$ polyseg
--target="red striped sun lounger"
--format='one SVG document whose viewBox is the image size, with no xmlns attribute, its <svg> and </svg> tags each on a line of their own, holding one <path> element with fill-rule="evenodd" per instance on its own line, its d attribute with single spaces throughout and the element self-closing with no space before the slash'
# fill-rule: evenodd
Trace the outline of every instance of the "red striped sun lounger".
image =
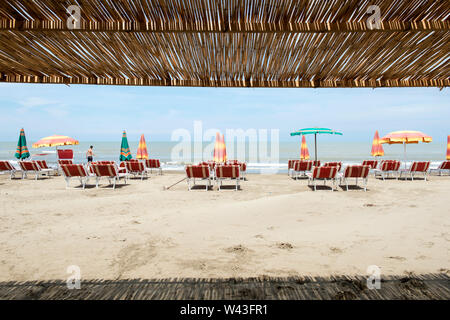
<svg viewBox="0 0 450 320">
<path fill-rule="evenodd" d="M 216 167 L 215 171 L 216 177 L 216 182 L 219 191 L 224 180 L 235 180 L 236 182 L 236 186 L 235 190 L 238 190 L 239 186 L 240 176 L 240 166 L 238 165 L 221 165 Z"/>
<path fill-rule="evenodd" d="M 149 159 L 145 160 L 145 166 L 147 171 L 151 171 L 149 172 L 152 173 L 153 169 L 158 170 L 160 175 L 162 175 L 162 171 L 161 164 L 159 159 Z"/>
<path fill-rule="evenodd" d="M 399 171 L 400 173 L 400 178 L 401 178 L 403 174 L 408 175 L 408 173 L 410 177 L 413 181 L 416 173 L 423 173 L 424 179 L 427 180 L 427 177 L 429 173 L 429 169 L 430 163 L 429 161 L 423 161 L 421 162 L 413 162 L 410 167 L 409 169 L 404 169 Z"/>
<path fill-rule="evenodd" d="M 432 169 L 432 171 L 437 171 L 439 175 L 440 176 L 441 176 L 443 172 L 447 172 L 450 176 L 450 161 L 443 161 L 439 166 L 437 169 Z"/>
<path fill-rule="evenodd" d="M 55 175 L 57 172 L 58 171 L 52 168 L 49 168 L 46 161 L 44 160 L 35 160 L 35 162 L 42 168 L 40 169 L 44 169 L 49 170 L 49 173 L 51 173 Z"/>
<path fill-rule="evenodd" d="M 15 173 L 19 170 L 16 170 L 14 166 L 8 161 L 0 161 L 0 172 L 8 172 L 10 175 L 10 179 L 15 178 Z"/>
<path fill-rule="evenodd" d="M 144 178 L 144 176 L 147 177 L 147 172 L 145 169 L 144 164 L 138 161 L 126 161 L 125 163 L 124 161 L 126 168 L 126 172 L 136 177 L 136 176 L 140 176 L 142 181 Z"/>
<path fill-rule="evenodd" d="M 376 160 L 364 160 L 362 164 L 364 166 L 370 166 L 371 169 L 376 169 L 377 165 L 378 165 L 378 161 Z"/>
<path fill-rule="evenodd" d="M 358 179 L 362 179 L 364 184 L 364 191 L 368 190 L 367 189 L 367 187 L 368 175 L 370 170 L 370 166 L 366 165 L 350 165 L 352 166 L 347 166 L 344 172 L 345 173 L 340 174 L 340 182 L 341 186 L 344 181 L 346 185 L 346 189 L 348 192 L 348 179 L 350 178 L 354 178 L 356 186 L 358 185 Z"/>
<path fill-rule="evenodd" d="M 96 186 L 98 189 L 99 181 L 102 178 L 107 178 L 110 184 L 113 184 L 113 189 L 115 189 L 117 179 L 118 180 L 123 179 L 125 184 L 126 184 L 127 173 L 119 173 L 117 168 L 115 164 L 92 164 L 92 169 L 96 176 Z"/>
<path fill-rule="evenodd" d="M 339 172 L 340 171 L 342 166 L 342 162 L 327 162 L 322 166 L 327 167 L 337 167 L 337 171 Z"/>
<path fill-rule="evenodd" d="M 374 170 L 375 177 L 380 176 L 381 176 L 384 181 L 385 177 L 389 177 L 390 174 L 395 175 L 398 180 L 398 172 L 401 164 L 400 161 L 394 160 L 384 160 L 380 162 L 379 168 Z"/>
<path fill-rule="evenodd" d="M 64 159 L 62 160 L 58 160 L 59 167 L 60 166 L 62 165 L 73 164 L 73 160 L 68 159 Z"/>
<path fill-rule="evenodd" d="M 62 164 L 61 168 L 64 178 L 66 182 L 66 188 L 69 188 L 69 183 L 71 179 L 78 179 L 84 190 L 86 185 L 90 177 L 89 173 L 88 172 L 84 166 L 80 164 Z"/>
<path fill-rule="evenodd" d="M 187 165 L 185 168 L 187 179 L 188 186 L 188 190 L 191 190 L 191 182 L 193 182 L 193 186 L 195 186 L 196 179 L 199 180 L 206 180 L 206 185 L 205 189 L 207 192 L 210 186 L 211 186 L 211 182 L 210 167 L 207 165 Z"/>
<path fill-rule="evenodd" d="M 323 166 L 324 167 L 314 167 L 313 171 L 309 173 L 307 173 L 308 178 L 308 186 L 310 186 L 313 182 L 314 186 L 314 191 L 316 191 L 316 189 L 317 181 L 320 180 L 324 181 L 324 185 L 325 185 L 327 180 L 328 180 L 332 181 L 333 185 L 331 188 L 331 192 L 335 189 L 332 187 L 336 185 L 336 176 L 338 171 L 336 166 L 331 167 L 327 167 Z"/>
<path fill-rule="evenodd" d="M 304 160 L 294 161 L 294 166 L 292 170 L 293 171 L 292 176 L 295 177 L 295 178 L 297 181 L 300 174 L 301 174 L 306 177 L 306 173 L 311 171 L 313 167 L 313 161 L 307 161 L 309 160 L 303 161 Z"/>
<path fill-rule="evenodd" d="M 19 161 L 19 164 L 22 170 L 22 179 L 26 178 L 28 173 L 32 173 L 35 174 L 35 181 L 36 179 L 37 181 L 40 176 L 45 176 L 49 177 L 49 173 L 53 170 L 51 169 L 42 169 L 38 164 L 36 161 Z"/>
</svg>

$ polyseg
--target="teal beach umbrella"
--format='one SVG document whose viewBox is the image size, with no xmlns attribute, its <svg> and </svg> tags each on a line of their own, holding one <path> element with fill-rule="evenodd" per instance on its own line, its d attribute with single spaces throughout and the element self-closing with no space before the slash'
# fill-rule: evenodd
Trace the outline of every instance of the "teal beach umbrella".
<svg viewBox="0 0 450 320">
<path fill-rule="evenodd" d="M 17 147 L 16 150 L 15 157 L 20 160 L 30 157 L 30 154 L 27 147 L 26 139 L 24 129 L 22 128 L 20 132 L 20 134 Z"/>
<path fill-rule="evenodd" d="M 291 136 L 302 135 L 314 134 L 315 148 L 315 161 L 317 161 L 317 134 L 326 134 L 343 135 L 343 133 L 335 131 L 331 129 L 327 128 L 306 128 L 293 132 L 290 134 Z"/>
<path fill-rule="evenodd" d="M 126 133 L 127 132 L 123 131 L 121 147 L 120 154 L 120 161 L 124 161 L 131 160 L 132 158 L 131 152 L 129 146 L 127 138 Z"/>
</svg>

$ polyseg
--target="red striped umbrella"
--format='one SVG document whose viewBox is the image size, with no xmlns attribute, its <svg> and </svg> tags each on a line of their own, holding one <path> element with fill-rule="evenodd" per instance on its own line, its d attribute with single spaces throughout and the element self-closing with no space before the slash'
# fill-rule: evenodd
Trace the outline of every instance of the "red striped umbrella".
<svg viewBox="0 0 450 320">
<path fill-rule="evenodd" d="M 302 137 L 302 141 L 301 146 L 300 159 L 303 160 L 308 160 L 310 157 L 308 149 L 306 142 L 305 136 L 303 134 Z"/>
<path fill-rule="evenodd" d="M 142 134 L 140 140 L 138 149 L 136 159 L 149 159 L 146 142 L 144 136 L 144 134 Z"/>
<path fill-rule="evenodd" d="M 55 135 L 47 137 L 41 139 L 37 142 L 32 145 L 33 148 L 61 146 L 68 145 L 78 145 L 79 141 L 67 136 L 58 135 Z"/>
<path fill-rule="evenodd" d="M 450 160 L 450 135 L 448 136 L 447 145 L 447 150 L 446 159 L 449 160 Z"/>
<path fill-rule="evenodd" d="M 217 132 L 216 134 L 216 138 L 214 150 L 214 161 L 217 162 L 225 162 L 227 158 L 226 153 L 226 148 L 224 140 L 224 136 Z"/>
<path fill-rule="evenodd" d="M 372 145 L 371 155 L 375 157 L 380 156 L 384 156 L 384 151 L 382 145 L 381 145 L 378 131 L 376 131 L 374 137 Z"/>
</svg>

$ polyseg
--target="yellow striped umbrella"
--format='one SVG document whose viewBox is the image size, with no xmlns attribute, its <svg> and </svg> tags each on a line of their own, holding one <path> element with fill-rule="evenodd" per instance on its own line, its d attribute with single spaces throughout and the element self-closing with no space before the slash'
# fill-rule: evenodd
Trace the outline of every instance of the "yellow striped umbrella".
<svg viewBox="0 0 450 320">
<path fill-rule="evenodd" d="M 420 142 L 428 143 L 432 142 L 432 137 L 425 134 L 419 131 L 414 131 L 407 130 L 403 131 L 398 131 L 392 132 L 385 136 L 381 139 L 380 143 L 397 144 L 404 144 L 404 155 L 405 169 L 406 167 L 406 144 L 417 144 Z"/>
<path fill-rule="evenodd" d="M 78 145 L 79 141 L 67 136 L 58 135 L 54 135 L 52 136 L 46 137 L 41 139 L 37 142 L 32 145 L 33 148 L 50 147 L 54 147 L 68 145 Z"/>
<path fill-rule="evenodd" d="M 140 140 L 138 149 L 136 159 L 149 159 L 146 142 L 144 136 L 144 134 L 142 134 Z"/>
<path fill-rule="evenodd" d="M 225 162 L 227 159 L 226 152 L 226 148 L 224 140 L 224 136 L 219 133 L 216 133 L 216 138 L 214 150 L 214 161 L 217 162 Z"/>
<path fill-rule="evenodd" d="M 302 160 L 306 160 L 310 159 L 310 157 L 308 149 L 306 142 L 305 136 L 303 134 L 302 136 L 302 141 L 301 146 L 300 159 Z"/>
<path fill-rule="evenodd" d="M 447 150 L 446 159 L 449 160 L 450 160 L 450 135 L 448 136 L 447 145 Z"/>
<path fill-rule="evenodd" d="M 374 137 L 372 145 L 371 155 L 375 157 L 380 156 L 384 156 L 384 151 L 380 140 L 378 131 L 376 131 Z"/>
</svg>

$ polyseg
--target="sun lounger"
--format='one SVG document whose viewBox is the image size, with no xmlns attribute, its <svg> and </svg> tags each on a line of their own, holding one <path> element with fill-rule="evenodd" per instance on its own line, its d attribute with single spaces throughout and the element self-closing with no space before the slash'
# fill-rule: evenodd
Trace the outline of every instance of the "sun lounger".
<svg viewBox="0 0 450 320">
<path fill-rule="evenodd" d="M 327 167 L 337 167 L 337 171 L 339 172 L 340 171 L 342 166 L 342 162 L 327 162 L 322 166 Z"/>
<path fill-rule="evenodd" d="M 315 161 L 313 161 L 313 166 L 316 167 L 320 167 L 321 163 L 321 161 L 319 160 Z"/>
<path fill-rule="evenodd" d="M 64 159 L 62 160 L 58 160 L 58 162 L 59 166 L 69 164 L 73 164 L 73 160 L 68 159 Z"/>
<path fill-rule="evenodd" d="M 428 161 L 423 161 L 421 162 L 413 162 L 410 167 L 409 169 L 403 169 L 399 171 L 400 173 L 400 178 L 401 178 L 403 174 L 408 175 L 408 173 L 412 180 L 414 180 L 414 175 L 417 173 L 423 173 L 425 181 L 427 178 L 429 171 L 430 162 Z"/>
<path fill-rule="evenodd" d="M 364 161 L 363 161 L 362 165 L 365 166 L 370 166 L 371 169 L 376 169 L 377 165 L 378 165 L 378 161 L 376 160 L 366 160 Z"/>
<path fill-rule="evenodd" d="M 10 179 L 15 178 L 15 174 L 17 171 L 13 165 L 8 161 L 0 161 L 0 172 L 8 172 L 10 175 Z"/>
<path fill-rule="evenodd" d="M 195 183 L 196 179 L 199 180 L 206 180 L 206 191 L 208 191 L 208 189 L 211 185 L 211 180 L 210 169 L 208 165 L 187 165 L 185 169 L 187 177 L 188 189 L 189 190 L 191 190 L 191 182 L 193 182 L 193 186 L 195 186 Z"/>
<path fill-rule="evenodd" d="M 240 175 L 240 166 L 238 165 L 221 165 L 216 167 L 215 171 L 216 175 L 216 182 L 218 186 L 218 188 L 219 192 L 223 181 L 226 180 L 235 180 L 236 182 L 236 189 L 237 191 L 239 187 Z"/>
<path fill-rule="evenodd" d="M 336 166 L 328 167 L 322 166 L 324 167 L 314 167 L 313 171 L 306 174 L 308 177 L 308 186 L 310 186 L 312 182 L 314 185 L 314 191 L 316 191 L 316 189 L 317 181 L 320 180 L 324 181 L 324 185 L 325 185 L 327 180 L 328 180 L 332 181 L 333 185 L 331 188 L 332 192 L 335 189 L 332 187 L 336 185 L 336 176 L 338 171 Z"/>
<path fill-rule="evenodd" d="M 301 160 L 296 160 L 290 159 L 292 160 L 288 160 L 288 176 L 291 176 L 292 174 L 292 172 L 294 168 L 294 164 L 299 161 Z"/>
<path fill-rule="evenodd" d="M 313 161 L 309 161 L 307 160 L 305 161 L 298 161 L 294 162 L 294 166 L 292 170 L 292 176 L 297 180 L 300 174 L 301 174 L 306 177 L 306 173 L 312 170 L 313 165 Z"/>
<path fill-rule="evenodd" d="M 339 175 L 340 180 L 340 184 L 341 186 L 344 181 L 346 185 L 346 189 L 348 192 L 348 179 L 350 178 L 354 178 L 356 186 L 358 185 L 358 179 L 362 179 L 363 181 L 364 187 L 364 191 L 368 190 L 367 189 L 367 187 L 368 175 L 370 170 L 370 166 L 366 165 L 352 165 L 346 167 L 344 172 Z"/>
<path fill-rule="evenodd" d="M 448 172 L 449 176 L 450 174 L 450 161 L 443 161 L 439 166 L 437 169 L 433 169 L 430 171 L 437 171 L 439 175 L 440 176 L 441 176 L 443 172 Z"/>
<path fill-rule="evenodd" d="M 241 162 L 237 160 L 229 160 L 225 163 L 228 165 L 238 165 L 239 167 L 240 175 L 240 179 L 244 180 L 245 179 L 246 171 L 246 164 L 245 162 Z"/>
<path fill-rule="evenodd" d="M 40 176 L 45 176 L 49 177 L 49 173 L 53 170 L 51 169 L 43 169 L 39 166 L 37 162 L 33 161 L 19 161 L 19 164 L 22 170 L 22 179 L 26 178 L 28 173 L 32 173 L 35 174 L 35 181 L 36 179 L 37 181 Z"/>
<path fill-rule="evenodd" d="M 162 170 L 161 166 L 160 161 L 159 159 L 148 159 L 146 160 L 145 161 L 145 166 L 147 171 L 151 171 L 149 172 L 152 173 L 153 169 L 159 170 L 159 174 L 162 175 Z"/>
<path fill-rule="evenodd" d="M 45 160 L 35 160 L 35 162 L 42 168 L 40 169 L 44 169 L 49 170 L 49 173 L 53 173 L 54 175 L 57 174 L 57 170 L 52 168 L 49 168 Z"/>
<path fill-rule="evenodd" d="M 57 152 L 58 160 L 72 160 L 73 162 L 74 153 L 72 149 L 58 149 Z"/>
<path fill-rule="evenodd" d="M 145 169 L 144 164 L 138 161 L 127 161 L 125 162 L 124 162 L 126 166 L 126 172 L 136 177 L 136 176 L 140 176 L 142 181 L 144 178 L 144 176 L 147 177 L 147 172 Z"/>
<path fill-rule="evenodd" d="M 61 168 L 64 178 L 66 182 L 66 188 L 69 188 L 69 185 L 70 179 L 78 179 L 84 190 L 86 185 L 90 177 L 90 176 L 88 172 L 84 166 L 80 164 L 62 164 Z"/>
<path fill-rule="evenodd" d="M 398 172 L 401 164 L 400 161 L 394 160 L 384 160 L 380 162 L 379 167 L 379 168 L 374 170 L 375 177 L 380 176 L 381 176 L 384 181 L 385 177 L 389 177 L 390 174 L 395 175 L 398 180 Z"/>
<path fill-rule="evenodd" d="M 102 178 L 107 178 L 110 184 L 113 184 L 113 189 L 115 189 L 116 184 L 116 180 L 118 180 L 123 179 L 125 184 L 126 184 L 127 173 L 119 173 L 117 168 L 115 164 L 101 164 L 95 163 L 93 164 L 92 165 L 92 169 L 96 176 L 96 186 L 98 189 L 99 181 Z"/>
</svg>

